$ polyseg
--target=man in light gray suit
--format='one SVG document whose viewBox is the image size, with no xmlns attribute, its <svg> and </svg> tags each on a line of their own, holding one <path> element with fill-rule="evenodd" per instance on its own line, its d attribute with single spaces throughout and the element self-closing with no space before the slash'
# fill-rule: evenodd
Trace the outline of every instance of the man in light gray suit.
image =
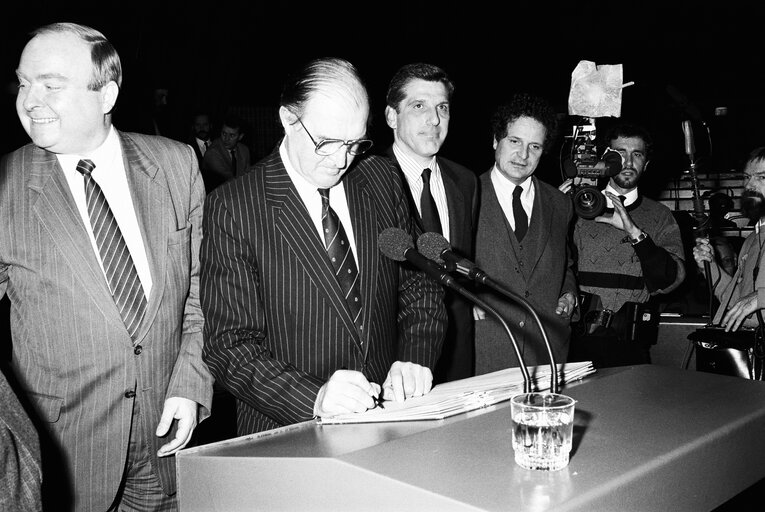
<svg viewBox="0 0 765 512">
<path fill-rule="evenodd" d="M 37 29 L 23 50 L 17 72 L 19 83 L 17 113 L 32 142 L 3 158 L 0 175 L 0 294 L 11 298 L 12 368 L 33 406 L 43 445 L 43 498 L 52 510 L 175 510 L 174 454 L 186 445 L 197 423 L 209 415 L 213 378 L 201 358 L 203 317 L 199 306 L 199 255 L 204 189 L 196 158 L 190 146 L 160 137 L 119 132 L 110 123 L 122 79 L 120 59 L 113 46 L 99 31 L 78 24 L 58 23 Z"/>
<path fill-rule="evenodd" d="M 548 335 L 556 362 L 565 363 L 568 350 L 570 333 L 570 318 L 577 304 L 577 291 L 568 234 L 573 217 L 573 205 L 568 196 L 533 175 L 557 128 L 556 113 L 545 99 L 527 94 L 517 94 L 495 111 L 492 122 L 495 165 L 480 177 L 481 202 L 476 239 L 476 264 L 505 287 L 524 297 L 536 312 Z M 525 362 L 528 366 L 547 365 L 549 360 L 541 332 L 532 315 L 522 306 L 487 291 L 481 297 L 502 315 L 518 343 Z M 506 331 L 497 320 L 481 311 L 476 311 L 476 374 L 482 374 L 519 364 Z"/>
</svg>

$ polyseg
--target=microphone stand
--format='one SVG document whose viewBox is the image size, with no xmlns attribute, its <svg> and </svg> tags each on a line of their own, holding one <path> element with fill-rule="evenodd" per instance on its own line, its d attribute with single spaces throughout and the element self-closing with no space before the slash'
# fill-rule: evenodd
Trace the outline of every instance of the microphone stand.
<svg viewBox="0 0 765 512">
<path fill-rule="evenodd" d="M 531 380 L 524 360 L 516 340 L 506 321 L 502 317 L 494 308 L 474 294 L 470 292 L 456 282 L 454 278 L 448 274 L 448 270 L 443 268 L 437 263 L 427 258 L 427 261 L 433 265 L 426 265 L 423 270 L 442 284 L 456 291 L 492 315 L 502 325 L 510 339 L 520 367 L 524 382 L 524 393 L 531 393 Z M 557 374 L 553 363 L 553 376 L 552 385 L 551 392 L 557 393 Z M 549 357 L 553 358 L 551 352 Z"/>
<path fill-rule="evenodd" d="M 503 326 L 510 339 L 517 357 L 524 381 L 524 393 L 531 393 L 531 380 L 524 360 L 516 340 L 506 322 L 497 311 L 485 302 L 467 290 L 454 279 L 442 265 L 426 257 L 414 248 L 411 236 L 402 229 L 392 227 L 386 229 L 378 235 L 378 245 L 381 252 L 387 257 L 397 261 L 407 260 L 442 285 L 449 287 L 492 314 Z"/>
<path fill-rule="evenodd" d="M 496 310 L 484 301 L 473 294 L 463 289 L 462 290 L 462 294 L 471 300 L 484 310 L 491 313 L 493 317 L 500 322 L 510 338 L 516 355 L 518 359 L 520 368 L 524 379 L 524 393 L 532 392 L 531 386 L 531 382 L 526 365 L 515 338 L 506 322 Z M 556 388 L 552 388 L 552 393 L 557 393 Z"/>
<path fill-rule="evenodd" d="M 521 297 L 491 278 L 483 271 L 476 267 L 468 268 L 457 263 L 456 266 L 459 272 L 484 285 L 488 286 L 504 295 L 508 298 L 521 304 L 532 316 L 540 329 L 548 354 L 551 370 L 551 393 L 559 393 L 559 388 L 557 367 L 550 343 L 545 329 L 537 313 L 528 301 Z"/>
</svg>

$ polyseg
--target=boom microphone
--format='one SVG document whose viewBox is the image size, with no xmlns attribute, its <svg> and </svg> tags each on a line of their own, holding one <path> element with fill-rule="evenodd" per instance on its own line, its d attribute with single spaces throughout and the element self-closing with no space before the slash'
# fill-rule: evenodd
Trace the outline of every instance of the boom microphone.
<svg viewBox="0 0 765 512">
<path fill-rule="evenodd" d="M 684 134 L 685 144 L 685 152 L 690 158 L 692 162 L 694 157 L 695 151 L 695 147 L 692 126 L 690 120 L 684 120 L 682 123 L 682 129 Z"/>
<path fill-rule="evenodd" d="M 456 267 L 457 272 L 473 280 L 490 287 L 523 306 L 532 315 L 540 330 L 548 353 L 551 369 L 551 392 L 558 393 L 558 380 L 557 367 L 549 339 L 540 318 L 529 302 L 492 279 L 472 262 L 453 252 L 449 243 L 440 233 L 428 232 L 420 236 L 417 241 L 417 247 L 423 255 L 439 264 L 445 261 L 453 263 Z"/>
<path fill-rule="evenodd" d="M 441 265 L 426 257 L 414 248 L 414 244 L 410 235 L 400 228 L 391 227 L 386 229 L 378 235 L 378 245 L 382 253 L 387 257 L 396 261 L 402 261 L 406 260 L 425 272 L 443 285 L 453 289 L 491 314 L 500 322 L 509 336 L 519 363 L 524 382 L 524 392 L 531 392 L 531 382 L 526 365 L 515 338 L 506 322 L 495 309 L 467 290 L 454 279 Z"/>
</svg>

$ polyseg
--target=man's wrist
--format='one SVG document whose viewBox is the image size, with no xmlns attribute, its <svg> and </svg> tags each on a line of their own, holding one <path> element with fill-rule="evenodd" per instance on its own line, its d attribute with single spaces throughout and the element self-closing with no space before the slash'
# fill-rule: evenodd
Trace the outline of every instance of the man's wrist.
<svg viewBox="0 0 765 512">
<path fill-rule="evenodd" d="M 632 232 L 627 234 L 622 241 L 624 243 L 628 242 L 635 245 L 647 239 L 649 234 L 641 230 L 636 230 L 638 231 Z"/>
<path fill-rule="evenodd" d="M 639 231 L 641 232 L 636 236 L 638 237 L 630 237 L 630 242 L 633 246 L 643 241 L 648 238 L 648 234 L 643 231 Z"/>
</svg>

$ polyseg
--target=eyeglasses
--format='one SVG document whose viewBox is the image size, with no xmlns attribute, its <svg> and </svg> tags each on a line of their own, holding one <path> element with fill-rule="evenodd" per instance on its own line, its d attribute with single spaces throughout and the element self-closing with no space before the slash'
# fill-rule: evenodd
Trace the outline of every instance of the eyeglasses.
<svg viewBox="0 0 765 512">
<path fill-rule="evenodd" d="M 336 139 L 323 139 L 317 142 L 302 122 L 298 116 L 298 120 L 315 147 L 315 153 L 321 156 L 330 156 L 334 154 L 344 146 L 347 146 L 347 150 L 350 155 L 356 156 L 361 155 L 368 151 L 373 145 L 373 141 L 366 139 L 349 140 L 347 141 Z"/>
</svg>

